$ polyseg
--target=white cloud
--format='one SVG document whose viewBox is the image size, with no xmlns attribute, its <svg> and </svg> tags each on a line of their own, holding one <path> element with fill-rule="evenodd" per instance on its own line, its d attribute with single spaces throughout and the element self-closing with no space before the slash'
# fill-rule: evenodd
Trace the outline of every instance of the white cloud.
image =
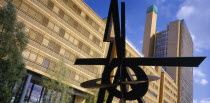
<svg viewBox="0 0 210 103">
<path fill-rule="evenodd" d="M 203 77 L 203 78 L 207 75 L 205 74 L 201 71 L 197 69 L 194 69 L 193 71 L 193 75 L 199 77 Z"/>
<path fill-rule="evenodd" d="M 205 50 L 210 50 L 210 45 L 207 45 L 210 37 L 209 33 L 210 21 L 209 19 L 210 15 L 210 8 L 209 3 L 210 5 L 210 0 L 185 0 L 181 5 L 176 15 L 177 18 L 180 19 L 185 19 L 185 21 L 189 29 L 194 36 L 194 48 L 197 53 L 202 52 Z"/>
<path fill-rule="evenodd" d="M 208 83 L 208 81 L 204 78 L 206 78 L 206 74 L 202 72 L 202 71 L 198 69 L 195 69 L 193 70 L 194 82 L 201 85 L 207 85 Z"/>
<path fill-rule="evenodd" d="M 195 99 L 193 99 L 193 103 L 197 103 L 199 102 Z"/>
<path fill-rule="evenodd" d="M 191 17 L 192 13 L 193 15 L 194 10 L 195 10 L 193 6 L 184 6 L 182 7 L 181 7 L 177 14 L 177 17 L 180 18 L 186 18 L 184 19 Z"/>
<path fill-rule="evenodd" d="M 204 85 L 208 84 L 208 81 L 205 79 L 201 79 L 200 84 Z"/>
<path fill-rule="evenodd" d="M 210 98 L 204 98 L 199 101 L 197 99 L 193 99 L 193 103 L 210 103 Z"/>
</svg>

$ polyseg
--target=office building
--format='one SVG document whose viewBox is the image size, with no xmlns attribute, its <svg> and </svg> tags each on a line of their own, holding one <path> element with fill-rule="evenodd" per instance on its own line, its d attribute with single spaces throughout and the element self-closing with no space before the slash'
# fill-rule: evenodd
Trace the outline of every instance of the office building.
<svg viewBox="0 0 210 103">
<path fill-rule="evenodd" d="M 153 5 L 147 9 L 147 14 L 145 28 L 144 36 L 143 49 L 143 54 L 147 57 L 188 57 L 193 56 L 193 44 L 191 36 L 187 27 L 184 21 L 185 20 L 180 20 L 174 21 L 170 23 L 167 25 L 167 29 L 159 32 L 155 30 L 156 26 L 157 12 L 157 7 Z M 167 73 L 174 81 L 178 87 L 178 95 L 177 102 L 184 103 L 192 103 L 193 99 L 193 72 L 192 67 L 163 67 L 163 71 Z"/>
</svg>

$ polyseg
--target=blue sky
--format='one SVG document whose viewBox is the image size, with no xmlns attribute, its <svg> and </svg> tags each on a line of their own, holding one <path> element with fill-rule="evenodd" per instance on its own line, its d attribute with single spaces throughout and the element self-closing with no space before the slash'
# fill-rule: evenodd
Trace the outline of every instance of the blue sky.
<svg viewBox="0 0 210 103">
<path fill-rule="evenodd" d="M 210 0 L 119 0 L 119 2 L 123 2 L 122 1 L 126 2 L 126 35 L 129 40 L 141 51 L 142 45 L 142 39 L 143 37 L 145 20 L 146 12 L 147 7 L 151 5 L 151 4 L 155 4 L 158 8 L 159 10 L 158 14 L 157 27 L 157 31 L 161 31 L 166 29 L 167 24 L 172 21 L 179 19 L 184 19 L 193 39 L 194 43 L 194 55 L 197 56 L 207 56 L 207 57 L 204 61 L 199 67 L 195 68 L 194 69 L 194 74 L 193 72 L 194 80 L 193 86 L 194 98 L 194 103 L 210 103 L 210 76 L 207 74 L 210 74 L 210 69 L 207 67 L 210 67 L 210 59 L 208 58 L 210 55 L 210 31 L 209 33 L 210 27 Z M 110 0 L 84 0 L 101 18 L 105 18 L 106 17 L 108 13 L 108 9 Z"/>
</svg>

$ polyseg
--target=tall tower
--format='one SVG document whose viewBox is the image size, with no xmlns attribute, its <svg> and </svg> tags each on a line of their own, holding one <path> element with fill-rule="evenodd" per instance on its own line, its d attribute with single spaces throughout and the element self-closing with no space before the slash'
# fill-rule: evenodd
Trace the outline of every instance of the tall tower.
<svg viewBox="0 0 210 103">
<path fill-rule="evenodd" d="M 144 34 L 143 46 L 142 51 L 145 57 L 151 57 L 153 56 L 154 48 L 154 37 L 156 36 L 154 36 L 156 32 L 156 26 L 157 16 L 158 8 L 154 5 L 152 5 L 147 8 L 146 20 Z"/>
</svg>

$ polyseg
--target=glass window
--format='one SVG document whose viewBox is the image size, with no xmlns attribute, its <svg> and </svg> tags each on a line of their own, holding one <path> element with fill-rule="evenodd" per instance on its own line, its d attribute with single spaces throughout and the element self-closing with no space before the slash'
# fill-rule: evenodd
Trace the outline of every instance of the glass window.
<svg viewBox="0 0 210 103">
<path fill-rule="evenodd" d="M 79 14 L 80 15 L 82 11 L 79 7 L 77 10 L 78 15 Z"/>
<path fill-rule="evenodd" d="M 45 26 L 47 26 L 49 22 L 49 19 L 47 17 L 43 16 L 42 24 Z"/>
<path fill-rule="evenodd" d="M 40 98 L 42 90 L 43 87 L 36 84 L 34 84 L 34 88 L 33 89 L 30 97 L 29 102 L 36 103 L 38 103 L 40 100 Z"/>
<path fill-rule="evenodd" d="M 43 62 L 43 67 L 47 68 L 49 64 L 49 60 L 45 58 Z"/>
<path fill-rule="evenodd" d="M 77 28 L 78 24 L 78 22 L 76 20 L 74 23 L 74 28 Z"/>
<path fill-rule="evenodd" d="M 73 5 L 73 9 L 76 13 L 78 8 L 76 4 Z"/>
<path fill-rule="evenodd" d="M 65 31 L 63 28 L 60 28 L 59 31 L 59 36 L 64 37 Z"/>
<path fill-rule="evenodd" d="M 62 18 L 63 18 L 65 13 L 61 8 L 59 11 L 59 17 Z"/>
<path fill-rule="evenodd" d="M 27 102 L 29 99 L 30 94 L 32 89 L 33 89 L 32 86 L 33 88 L 33 83 L 29 83 L 26 93 L 26 95 L 24 101 L 25 102 Z"/>
</svg>

